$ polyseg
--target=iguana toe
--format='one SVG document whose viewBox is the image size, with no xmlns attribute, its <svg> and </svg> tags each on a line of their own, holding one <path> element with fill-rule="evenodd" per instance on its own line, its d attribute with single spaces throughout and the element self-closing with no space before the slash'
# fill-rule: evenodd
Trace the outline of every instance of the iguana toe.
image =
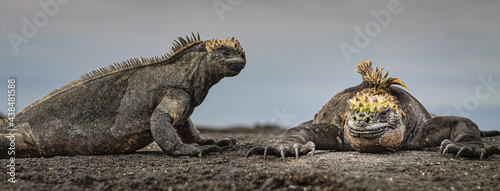
<svg viewBox="0 0 500 191">
<path fill-rule="evenodd" d="M 236 144 L 238 140 L 234 139 L 224 138 L 226 139 L 219 140 L 219 141 L 215 139 L 202 139 L 197 141 L 196 143 L 200 145 L 216 145 L 220 147 L 228 146 L 232 146 Z"/>
<path fill-rule="evenodd" d="M 249 150 L 246 155 L 245 158 L 247 158 L 253 155 L 263 155 L 264 153 L 265 148 L 260 146 L 256 146 L 258 147 L 255 147 Z"/>
<path fill-rule="evenodd" d="M 246 157 L 248 158 L 249 156 L 256 155 L 263 155 L 265 160 L 268 155 L 280 157 L 284 159 L 287 157 L 293 157 L 293 156 L 298 159 L 301 155 L 305 155 L 309 153 L 311 153 L 313 157 L 314 156 L 316 145 L 311 141 L 305 144 L 283 142 L 272 146 L 262 147 L 258 146 L 253 148 L 249 151 L 247 152 Z"/>
<path fill-rule="evenodd" d="M 219 147 L 215 145 L 207 145 L 201 146 L 197 144 L 183 144 L 177 148 L 172 154 L 172 155 L 177 156 L 197 156 L 201 158 L 202 158 L 202 156 L 212 152 L 219 152 L 220 154 L 221 150 L 220 147 Z"/>
<path fill-rule="evenodd" d="M 279 148 L 272 146 L 267 146 L 264 150 L 263 157 L 264 155 L 264 159 L 265 161 L 268 155 L 277 156 L 281 156 L 281 152 Z"/>
<path fill-rule="evenodd" d="M 299 157 L 299 145 L 298 144 L 294 144 L 293 147 L 295 152 L 295 156 L 297 160 Z"/>
<path fill-rule="evenodd" d="M 445 157 L 444 156 L 448 151 L 449 147 L 448 149 L 448 145 L 454 144 L 450 141 L 451 140 L 446 139 L 441 142 L 440 151 L 441 157 Z"/>
<path fill-rule="evenodd" d="M 226 138 L 222 140 L 216 142 L 216 145 L 220 147 L 229 146 L 234 146 L 237 142 L 237 140 L 236 139 L 232 139 Z"/>
<path fill-rule="evenodd" d="M 280 148 L 280 154 L 283 160 L 284 158 L 285 160 L 285 152 L 283 148 Z"/>
<path fill-rule="evenodd" d="M 216 139 L 202 139 L 196 142 L 198 145 L 203 145 L 201 146 L 206 145 L 214 145 L 218 142 L 217 141 Z"/>
<path fill-rule="evenodd" d="M 462 146 L 464 147 L 461 147 L 457 153 L 455 158 L 458 158 L 464 155 L 464 153 L 467 154 L 472 154 L 473 152 L 472 148 L 471 148 L 467 146 Z M 483 150 L 485 149 L 480 149 Z"/>
</svg>

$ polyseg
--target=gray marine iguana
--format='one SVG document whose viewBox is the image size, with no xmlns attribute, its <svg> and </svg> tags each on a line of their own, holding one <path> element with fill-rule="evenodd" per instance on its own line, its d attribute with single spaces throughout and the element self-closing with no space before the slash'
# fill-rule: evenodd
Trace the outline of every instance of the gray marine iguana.
<svg viewBox="0 0 500 191">
<path fill-rule="evenodd" d="M 239 74 L 246 64 L 245 54 L 238 40 L 232 39 L 201 41 L 199 34 L 175 39 L 171 51 L 161 57 L 132 59 L 93 71 L 51 92 L 44 97 L 27 106 L 15 119 L 15 127 L 10 127 L 7 119 L 0 119 L 0 158 L 12 157 L 6 153 L 14 154 L 18 157 L 47 157 L 59 155 L 96 155 L 126 153 L 131 153 L 156 141 L 163 151 L 169 155 L 177 156 L 181 155 L 198 156 L 210 152 L 220 151 L 220 146 L 226 146 L 235 143 L 235 139 L 226 139 L 219 141 L 212 139 L 202 139 L 198 131 L 189 118 L 195 107 L 201 104 L 211 87 L 225 77 L 230 77 Z M 15 144 L 15 153 L 8 152 L 12 140 Z M 15 132 L 7 131 L 16 128 Z"/>
<path fill-rule="evenodd" d="M 475 123 L 467 118 L 451 116 L 442 116 L 432 117 L 422 104 L 410 94 L 402 89 L 391 85 L 396 84 L 409 89 L 399 78 L 388 77 L 388 72 L 382 77 L 383 68 L 374 70 L 370 61 L 364 62 L 362 59 L 360 64 L 356 66 L 356 71 L 362 75 L 363 82 L 357 86 L 346 89 L 335 95 L 315 116 L 313 120 L 305 122 L 294 128 L 288 130 L 277 144 L 265 147 L 258 146 L 253 148 L 247 153 L 246 157 L 254 155 L 269 155 L 285 157 L 290 156 L 298 157 L 310 152 L 314 155 L 315 150 L 355 151 L 377 153 L 389 153 L 401 150 L 416 150 L 439 151 L 443 157 L 446 153 L 454 153 L 458 157 L 484 158 L 491 155 L 500 153 L 500 148 L 493 146 L 485 146 L 479 137 L 500 135 L 499 131 L 480 131 Z"/>
</svg>

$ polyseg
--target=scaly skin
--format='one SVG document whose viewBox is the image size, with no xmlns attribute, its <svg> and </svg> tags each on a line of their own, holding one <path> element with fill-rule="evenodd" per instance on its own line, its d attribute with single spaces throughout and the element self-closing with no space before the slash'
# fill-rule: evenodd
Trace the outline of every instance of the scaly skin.
<svg viewBox="0 0 500 191">
<path fill-rule="evenodd" d="M 303 123 L 298 126 L 287 131 L 280 142 L 274 145 L 263 147 L 258 146 L 252 149 L 247 153 L 247 157 L 254 155 L 271 155 L 284 157 L 289 156 L 297 157 L 309 153 L 314 154 L 315 150 L 326 150 L 347 151 L 354 150 L 362 152 L 382 153 L 393 152 L 400 150 L 416 150 L 439 151 L 443 157 L 447 153 L 453 153 L 457 157 L 469 157 L 482 159 L 487 156 L 500 153 L 500 149 L 495 146 L 487 146 L 482 143 L 481 136 L 493 136 L 500 135 L 499 131 L 492 131 L 486 132 L 480 131 L 476 124 L 469 119 L 461 117 L 447 116 L 432 117 L 422 104 L 407 92 L 400 88 L 389 85 L 396 84 L 406 87 L 404 83 L 397 78 L 390 78 L 382 77 L 382 70 L 373 70 L 371 63 L 362 61 L 357 70 L 363 77 L 363 81 L 360 85 L 343 90 L 334 96 L 316 115 L 313 120 Z M 386 96 L 387 99 L 373 99 L 375 95 Z"/>
<path fill-rule="evenodd" d="M 221 146 L 232 144 L 231 139 L 219 141 L 211 139 L 202 139 L 198 131 L 189 118 L 195 107 L 201 104 L 211 87 L 225 77 L 237 75 L 245 66 L 246 60 L 242 49 L 234 39 L 202 41 L 194 35 L 185 39 L 179 38 L 179 42 L 174 43 L 173 51 L 161 59 L 149 59 L 152 64 L 132 63 L 132 67 L 113 68 L 100 73 L 92 74 L 84 80 L 72 83 L 67 87 L 27 107 L 15 120 L 16 138 L 15 157 L 46 157 L 60 155 L 97 155 L 121 153 L 131 153 L 155 141 L 167 155 L 177 156 L 181 155 L 200 156 L 205 153 L 219 151 Z M 8 122 L 0 124 L 2 133 L 0 137 L 0 157 L 4 158 L 11 157 L 4 152 L 9 146 Z M 207 41 L 211 43 L 210 50 L 206 45 Z"/>
</svg>

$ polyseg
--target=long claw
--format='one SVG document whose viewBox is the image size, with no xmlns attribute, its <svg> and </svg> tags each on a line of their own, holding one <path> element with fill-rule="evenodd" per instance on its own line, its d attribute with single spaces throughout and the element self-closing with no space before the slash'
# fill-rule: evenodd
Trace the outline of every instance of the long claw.
<svg viewBox="0 0 500 191">
<path fill-rule="evenodd" d="M 315 148 L 312 148 L 311 153 L 314 158 L 315 152 Z"/>
<path fill-rule="evenodd" d="M 461 147 L 459 151 L 457 152 L 456 157 L 457 158 L 459 158 L 462 154 L 465 148 L 466 147 Z"/>
<path fill-rule="evenodd" d="M 285 150 L 283 145 L 280 145 L 278 149 L 279 149 L 280 154 L 283 160 L 284 158 L 285 160 Z"/>
<path fill-rule="evenodd" d="M 264 151 L 264 162 L 266 159 L 267 153 L 269 146 L 267 146 Z"/>
<path fill-rule="evenodd" d="M 297 144 L 294 144 L 293 148 L 294 147 L 296 159 L 300 158 L 299 157 L 299 149 Z"/>
<path fill-rule="evenodd" d="M 448 151 L 451 145 L 447 145 L 441 154 L 441 158 L 442 156 L 443 158 Z"/>
<path fill-rule="evenodd" d="M 245 158 L 247 158 L 253 155 L 262 155 L 264 153 L 264 149 L 266 148 L 263 147 L 255 147 L 253 148 L 246 153 Z"/>
<path fill-rule="evenodd" d="M 486 151 L 484 150 L 483 150 L 480 155 L 480 157 L 479 161 L 481 161 L 485 155 Z"/>
<path fill-rule="evenodd" d="M 447 146 L 449 146 L 453 143 L 450 140 L 446 139 L 441 142 L 440 151 L 441 157 L 445 157 L 444 156 L 448 151 L 449 147 Z"/>
<path fill-rule="evenodd" d="M 246 159 L 251 155 L 249 154 L 253 151 L 251 149 L 250 152 L 249 150 L 245 156 L 245 160 Z"/>
</svg>

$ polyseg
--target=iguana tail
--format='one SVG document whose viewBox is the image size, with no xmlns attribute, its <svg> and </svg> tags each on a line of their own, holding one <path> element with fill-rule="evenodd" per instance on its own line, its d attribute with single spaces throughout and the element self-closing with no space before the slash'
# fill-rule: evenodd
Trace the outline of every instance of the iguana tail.
<svg viewBox="0 0 500 191">
<path fill-rule="evenodd" d="M 492 130 L 490 131 L 480 131 L 481 135 L 481 137 L 489 137 L 496 136 L 500 135 L 500 131 Z"/>
</svg>

